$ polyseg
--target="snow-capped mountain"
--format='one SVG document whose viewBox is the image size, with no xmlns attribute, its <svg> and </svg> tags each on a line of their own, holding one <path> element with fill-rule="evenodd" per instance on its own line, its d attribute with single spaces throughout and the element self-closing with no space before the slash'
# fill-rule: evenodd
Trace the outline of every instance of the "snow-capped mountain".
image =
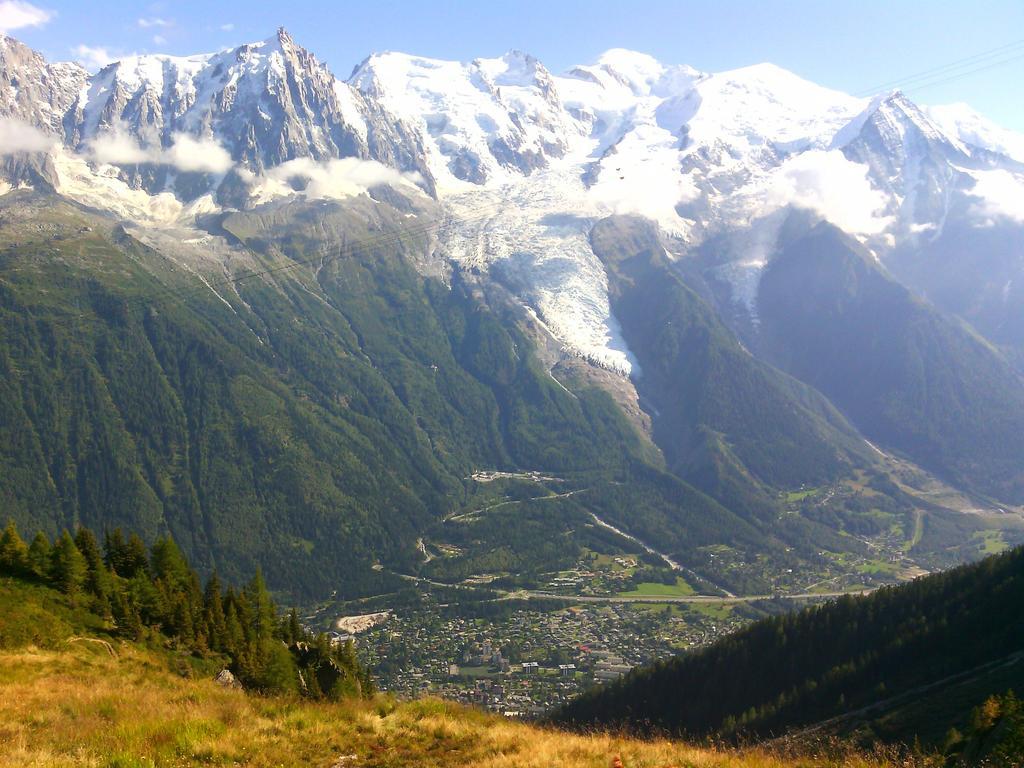
<svg viewBox="0 0 1024 768">
<path fill-rule="evenodd" d="M 257 174 L 291 161 L 306 159 L 316 162 L 351 157 L 376 161 L 393 168 L 426 176 L 421 145 L 407 126 L 337 78 L 309 52 L 295 43 L 284 28 L 266 40 L 211 54 L 182 57 L 158 55 L 132 56 L 113 62 L 91 77 L 75 64 L 44 65 L 40 57 L 13 40 L 5 46 L 4 72 L 15 78 L 31 77 L 32 89 L 23 89 L 21 99 L 0 104 L 0 113 L 59 134 L 70 149 L 90 159 L 94 164 L 114 166 L 129 185 L 155 194 L 169 188 L 185 199 L 208 190 L 212 183 L 176 184 L 178 173 L 200 173 L 222 178 L 232 169 Z M 19 90 L 9 87 L 5 96 L 17 99 Z"/>
<path fill-rule="evenodd" d="M 89 73 L 79 65 L 72 63 L 50 63 L 40 54 L 13 38 L 0 34 L 0 115 L 17 120 L 24 124 L 40 128 L 63 139 L 66 133 L 65 119 L 78 98 L 89 77 Z"/>
<path fill-rule="evenodd" d="M 387 183 L 439 199 L 450 215 L 439 253 L 457 266 L 474 268 L 509 287 L 569 353 L 627 374 L 636 368 L 609 308 L 605 269 L 590 247 L 588 234 L 594 222 L 613 213 L 640 215 L 660 225 L 672 258 L 684 258 L 725 291 L 723 297 L 756 321 L 758 284 L 786 212 L 795 206 L 830 221 L 868 245 L 878 260 L 898 271 L 908 247 L 938 240 L 953 219 L 957 231 L 999 223 L 1024 226 L 1019 194 L 1024 191 L 1024 138 L 996 127 L 962 106 L 925 110 L 897 91 L 866 100 L 815 85 L 771 64 L 709 74 L 625 50 L 610 50 L 594 62 L 554 76 L 536 58 L 520 52 L 463 63 L 392 53 L 373 54 L 344 82 L 282 30 L 267 40 L 196 57 L 134 56 L 114 62 L 92 76 L 75 64 L 52 64 L 11 38 L 0 38 L 0 119 L 48 136 L 4 152 L 6 183 L 22 182 L 23 157 L 50 152 L 52 181 L 60 191 L 128 219 L 177 223 L 198 213 L 255 206 L 294 196 L 347 197 Z M 1003 254 L 1001 285 L 1024 281 L 1024 265 Z"/>
<path fill-rule="evenodd" d="M 550 160 L 562 157 L 569 147 L 569 136 L 579 131 L 565 112 L 550 72 L 534 57 L 514 51 L 496 59 L 478 59 L 468 64 L 417 57 L 399 53 L 375 54 L 362 63 L 349 81 L 366 98 L 381 104 L 393 114 L 400 115 L 415 125 L 429 144 L 427 160 L 433 177 L 443 180 L 447 188 L 461 188 L 459 183 L 484 184 L 505 181 L 548 166 Z"/>
<path fill-rule="evenodd" d="M 668 66 L 640 53 L 613 49 L 596 61 L 556 77 L 522 54 L 464 64 L 389 54 L 371 57 L 360 66 L 351 81 L 369 98 L 377 99 L 418 127 L 443 200 L 462 224 L 447 244 L 451 260 L 486 270 L 513 287 L 570 351 L 625 373 L 636 370 L 608 306 L 603 266 L 588 247 L 587 234 L 594 221 L 610 213 L 634 214 L 655 220 L 670 238 L 670 251 L 699 260 L 709 279 L 728 285 L 725 300 L 744 308 L 756 323 L 757 287 L 787 209 L 807 208 L 867 243 L 883 263 L 906 242 L 939 233 L 951 211 L 965 210 L 981 169 L 1004 168 L 1019 174 L 1016 162 L 1004 151 L 1015 139 L 978 118 L 936 120 L 898 91 L 864 99 L 820 87 L 768 63 L 711 75 L 685 66 Z"/>
</svg>

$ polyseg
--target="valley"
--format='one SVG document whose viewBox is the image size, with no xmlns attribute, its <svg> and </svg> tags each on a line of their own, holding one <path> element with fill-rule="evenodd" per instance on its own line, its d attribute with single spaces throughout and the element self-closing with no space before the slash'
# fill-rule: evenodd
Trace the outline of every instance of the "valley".
<svg viewBox="0 0 1024 768">
<path fill-rule="evenodd" d="M 477 572 L 452 582 L 398 573 L 409 585 L 398 592 L 350 601 L 320 603 L 305 620 L 324 629 L 334 628 L 338 614 L 388 610 L 387 621 L 353 636 L 362 661 L 373 671 L 382 689 L 405 698 L 434 695 L 522 717 L 537 718 L 595 685 L 612 680 L 626 671 L 709 645 L 756 620 L 847 595 L 857 595 L 928 573 L 910 554 L 923 535 L 924 513 L 917 514 L 904 530 L 863 538 L 864 552 L 827 558 L 814 570 L 761 576 L 775 591 L 736 595 L 682 566 L 593 515 L 584 523 L 615 534 L 616 545 L 600 551 L 585 548 L 579 558 L 561 570 L 535 573 Z M 480 470 L 472 473 L 488 503 L 470 498 L 473 512 L 446 518 L 442 533 L 452 524 L 468 525 L 490 514 L 516 514 L 516 507 L 524 503 L 571 497 L 566 477 Z M 423 538 L 421 548 L 431 556 L 422 565 L 472 557 L 472 548 L 460 548 L 440 538 Z M 838 493 L 852 493 L 848 487 L 795 491 L 786 496 L 790 514 L 800 514 L 800 504 L 832 502 Z M 718 547 L 708 561 L 722 574 L 750 567 L 726 547 Z M 1005 545 L 999 527 L 971 541 L 976 558 Z M 532 489 L 519 491 L 520 499 L 508 497 L 509 490 L 524 482 Z M 505 483 L 505 494 L 493 494 Z"/>
<path fill-rule="evenodd" d="M 282 26 L 249 43 L 235 40 L 232 22 L 202 54 L 182 47 L 201 38 L 158 16 L 135 20 L 146 44 L 66 63 L 8 33 L 64 21 L 41 10 L 45 20 L 0 30 L 0 524 L 0 730 L 0 764 L 75 764 L 120 768 L 207 764 L 585 766 L 623 750 L 627 766 L 832 766 L 954 768 L 1024 735 L 1024 708 L 1002 682 L 1018 679 L 1024 512 L 1024 139 L 963 106 L 918 101 L 915 89 L 848 94 L 767 62 L 710 71 L 616 47 L 555 71 L 524 50 L 461 61 L 390 50 L 368 52 L 343 76 Z M 0 22 L 32 6 L 0 1 Z M 706 749 L 662 738 L 705 738 Z"/>
</svg>

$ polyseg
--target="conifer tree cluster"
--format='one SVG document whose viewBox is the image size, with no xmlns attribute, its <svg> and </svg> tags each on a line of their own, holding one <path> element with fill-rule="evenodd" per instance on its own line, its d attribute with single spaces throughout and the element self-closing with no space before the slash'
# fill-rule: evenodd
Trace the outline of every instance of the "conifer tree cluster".
<svg viewBox="0 0 1024 768">
<path fill-rule="evenodd" d="M 701 736 L 765 738 L 795 728 L 854 712 L 988 665 L 1014 663 L 1024 636 L 1024 546 L 977 562 L 878 590 L 868 596 L 847 596 L 802 610 L 758 621 L 701 649 L 636 669 L 614 682 L 581 695 L 556 712 L 553 719 L 579 727 L 628 726 L 641 730 Z M 1009 723 L 1020 712 L 1016 700 L 1006 699 L 1002 705 Z M 985 717 L 973 731 L 985 732 Z"/>
<path fill-rule="evenodd" d="M 134 641 L 158 638 L 202 658 L 223 656 L 237 679 L 247 688 L 268 693 L 299 692 L 316 698 L 370 694 L 373 687 L 368 673 L 360 666 L 351 643 L 338 647 L 323 633 L 315 634 L 302 625 L 295 610 L 281 617 L 260 571 L 240 590 L 223 586 L 214 572 L 204 586 L 171 537 L 158 538 L 149 549 L 137 535 L 115 530 L 105 533 L 102 548 L 92 530 L 80 526 L 73 536 L 66 530 L 53 542 L 41 531 L 27 545 L 11 521 L 0 536 L 0 574 L 44 583 L 62 592 L 73 605 L 87 608 L 107 622 L 113 635 Z"/>
</svg>

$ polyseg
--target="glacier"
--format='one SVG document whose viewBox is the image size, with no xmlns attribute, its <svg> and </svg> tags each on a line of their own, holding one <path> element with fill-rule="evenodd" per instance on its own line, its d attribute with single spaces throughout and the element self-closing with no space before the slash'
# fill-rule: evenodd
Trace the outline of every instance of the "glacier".
<svg viewBox="0 0 1024 768">
<path fill-rule="evenodd" d="M 727 286 L 733 302 L 756 323 L 758 285 L 787 209 L 806 209 L 857 237 L 882 263 L 904 243 L 940 236 L 951 210 L 966 211 L 982 227 L 995 219 L 1020 221 L 1019 193 L 1024 186 L 1024 136 L 1000 128 L 963 105 L 919 107 L 898 91 L 863 99 L 822 87 L 769 63 L 712 74 L 624 49 L 611 49 L 592 62 L 554 75 L 535 57 L 519 51 L 462 63 L 393 52 L 372 54 L 341 80 L 282 30 L 265 40 L 196 56 L 131 55 L 90 74 L 76 64 L 52 64 L 11 37 L 0 36 L 0 125 L 24 124 L 55 138 L 46 160 L 26 165 L 8 151 L 0 193 L 34 181 L 27 169 L 46 174 L 61 193 L 152 230 L 185 231 L 209 213 L 270 204 L 296 196 L 339 199 L 370 194 L 380 184 L 441 202 L 438 253 L 458 268 L 474 270 L 506 285 L 562 346 L 564 352 L 625 376 L 641 375 L 610 309 L 606 271 L 589 246 L 592 223 L 611 214 L 639 215 L 658 223 L 670 259 L 697 261 L 704 275 Z M 717 248 L 711 260 L 700 247 L 713 240 Z"/>
</svg>

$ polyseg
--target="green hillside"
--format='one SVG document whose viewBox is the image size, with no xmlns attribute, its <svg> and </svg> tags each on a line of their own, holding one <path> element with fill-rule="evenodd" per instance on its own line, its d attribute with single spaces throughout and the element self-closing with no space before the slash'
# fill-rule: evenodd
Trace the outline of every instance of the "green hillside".
<svg viewBox="0 0 1024 768">
<path fill-rule="evenodd" d="M 654 226 L 638 218 L 612 217 L 596 224 L 590 239 L 608 270 L 613 309 L 627 341 L 639 360 L 642 373 L 637 379 L 638 392 L 653 414 L 653 437 L 664 453 L 670 469 L 748 519 L 764 523 L 776 530 L 789 526 L 789 537 L 843 547 L 812 521 L 791 515 L 779 522 L 779 498 L 794 489 L 828 487 L 860 470 L 876 475 L 875 456 L 840 413 L 821 394 L 751 355 L 705 301 L 689 288 L 665 254 Z M 858 512 L 837 502 L 834 506 L 839 517 L 856 517 Z M 885 502 L 894 513 L 903 508 L 902 500 Z"/>
<path fill-rule="evenodd" d="M 370 768 L 602 768 L 618 757 L 627 768 L 662 768 L 695 764 L 707 768 L 897 768 L 896 760 L 843 748 L 834 755 L 796 754 L 784 751 L 711 748 L 664 739 L 639 739 L 608 732 L 573 734 L 518 721 L 437 699 L 401 702 L 379 695 L 372 698 L 313 699 L 285 694 L 260 694 L 216 684 L 210 663 L 159 642 L 133 642 L 106 634 L 68 605 L 67 597 L 51 588 L 0 575 L 0 766 L 51 768 L 186 768 L 215 765 L 261 768 L 338 768 L 355 765 Z M 29 643 L 4 634 L 9 616 L 32 621 L 42 637 Z"/>
<path fill-rule="evenodd" d="M 705 648 L 635 672 L 568 705 L 555 719 L 577 726 L 622 724 L 632 728 L 681 734 L 763 738 L 786 733 L 856 733 L 869 742 L 875 738 L 910 743 L 917 738 L 927 745 L 955 750 L 968 749 L 970 739 L 959 740 L 948 731 L 979 734 L 980 725 L 972 720 L 971 709 L 993 695 L 1001 696 L 1024 683 L 1024 644 L 1024 548 L 894 587 L 885 587 L 868 596 L 844 598 L 796 613 L 762 620 Z"/>
<path fill-rule="evenodd" d="M 782 235 L 782 245 L 761 280 L 758 309 L 764 351 L 777 365 L 822 391 L 873 441 L 902 453 L 957 485 L 1012 503 L 1024 501 L 1024 382 L 997 350 L 960 322 L 943 315 L 886 275 L 863 247 L 827 223 L 810 226 L 795 216 Z"/>
<path fill-rule="evenodd" d="M 88 528 L 78 528 L 73 537 L 66 529 L 54 542 L 40 533 L 27 545 L 11 521 L 0 535 L 0 649 L 28 646 L 54 648 L 68 642 L 96 643 L 113 652 L 111 642 L 128 641 L 166 650 L 170 662 L 185 674 L 214 674 L 225 668 L 233 674 L 232 684 L 263 693 L 335 699 L 373 695 L 373 682 L 356 658 L 353 644 L 333 645 L 325 634 L 315 635 L 301 625 L 294 610 L 282 618 L 259 571 L 243 588 L 225 587 L 214 573 L 204 587 L 171 538 L 160 538 L 148 549 L 135 534 L 125 537 L 119 528 L 104 537 L 102 546 Z"/>
<path fill-rule="evenodd" d="M 22 529 L 50 534 L 82 524 L 102 532 L 116 526 L 138 531 L 146 542 L 171 534 L 198 569 L 238 581 L 261 566 L 271 587 L 306 601 L 333 592 L 348 597 L 392 591 L 423 565 L 416 541 L 473 500 L 472 472 L 482 469 L 525 469 L 557 474 L 588 494 L 544 507 L 537 521 L 545 531 L 563 531 L 542 554 L 530 529 L 489 518 L 473 528 L 461 562 L 435 563 L 437 575 L 455 578 L 484 563 L 503 563 L 517 570 L 557 569 L 575 561 L 591 527 L 590 506 L 642 534 L 669 532 L 668 549 L 693 560 L 697 547 L 726 543 L 752 555 L 778 546 L 702 493 L 657 469 L 659 458 L 603 390 L 578 383 L 571 392 L 549 374 L 534 355 L 532 343 L 500 304 L 486 305 L 456 272 L 446 285 L 417 271 L 426 237 L 401 223 L 404 214 L 368 199 L 344 208 L 334 204 L 296 205 L 226 216 L 219 224 L 236 245 L 234 275 L 260 275 L 231 282 L 212 274 L 200 280 L 184 254 L 150 248 L 113 223 L 52 195 L 19 193 L 3 197 L 0 221 L 0 345 L 0 515 L 11 516 Z"/>
</svg>

